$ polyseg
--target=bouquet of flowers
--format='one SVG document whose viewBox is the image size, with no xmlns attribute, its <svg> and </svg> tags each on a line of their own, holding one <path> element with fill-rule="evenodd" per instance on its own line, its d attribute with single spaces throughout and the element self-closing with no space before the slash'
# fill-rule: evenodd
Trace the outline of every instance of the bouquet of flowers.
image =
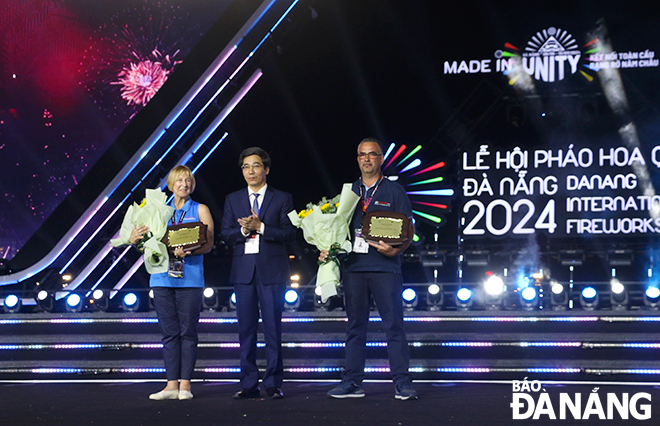
<svg viewBox="0 0 660 426">
<path fill-rule="evenodd" d="M 311 203 L 307 204 L 307 209 L 298 213 L 294 210 L 287 215 L 295 227 L 302 228 L 305 241 L 315 246 L 320 250 L 329 250 L 329 255 L 324 262 L 319 262 L 316 285 L 321 288 L 321 296 L 323 303 L 330 297 L 337 294 L 336 288 L 340 281 L 339 261 L 336 256 L 341 253 L 347 253 L 351 251 L 350 231 L 349 226 L 351 219 L 359 198 L 352 190 L 352 184 L 344 184 L 341 193 L 329 201 L 324 197 L 321 202 L 315 205 Z"/>
<path fill-rule="evenodd" d="M 137 249 L 144 252 L 144 261 L 147 272 L 151 274 L 167 272 L 169 268 L 169 257 L 167 248 L 161 241 L 167 230 L 167 224 L 174 211 L 173 207 L 166 205 L 167 195 L 158 189 L 146 189 L 145 198 L 141 204 L 134 203 L 128 208 L 119 232 L 118 238 L 112 239 L 110 243 L 113 248 L 130 244 L 129 240 L 133 226 L 149 226 L 149 231 L 137 245 Z"/>
</svg>

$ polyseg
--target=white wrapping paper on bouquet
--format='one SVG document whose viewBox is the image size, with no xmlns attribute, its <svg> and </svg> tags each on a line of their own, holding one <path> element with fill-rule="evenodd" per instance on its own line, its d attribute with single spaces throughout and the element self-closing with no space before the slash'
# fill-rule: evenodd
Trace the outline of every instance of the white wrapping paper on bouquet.
<svg viewBox="0 0 660 426">
<path fill-rule="evenodd" d="M 322 213 L 320 206 L 313 206 L 310 214 L 301 219 L 294 210 L 287 215 L 295 226 L 302 229 L 305 241 L 321 250 L 330 250 L 333 244 L 338 246 L 347 252 L 351 252 L 350 227 L 350 222 L 359 198 L 352 190 L 352 184 L 343 184 L 336 213 Z M 336 289 L 340 282 L 340 269 L 336 261 L 329 261 L 319 266 L 316 283 L 316 287 L 321 289 L 321 298 L 323 302 L 338 293 Z"/>
<path fill-rule="evenodd" d="M 146 189 L 145 194 L 145 201 L 143 207 L 134 202 L 127 210 L 119 234 L 118 238 L 112 239 L 110 243 L 113 248 L 130 244 L 129 238 L 133 227 L 149 226 L 150 236 L 143 244 L 144 252 L 144 261 L 147 272 L 151 274 L 167 272 L 169 268 L 169 257 L 167 248 L 161 241 L 167 230 L 167 224 L 174 211 L 173 207 L 166 205 L 167 195 L 159 189 Z"/>
</svg>

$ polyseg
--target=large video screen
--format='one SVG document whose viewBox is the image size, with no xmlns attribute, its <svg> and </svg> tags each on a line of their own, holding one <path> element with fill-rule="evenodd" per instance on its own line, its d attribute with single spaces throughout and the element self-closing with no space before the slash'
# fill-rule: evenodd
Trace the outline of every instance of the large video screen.
<svg viewBox="0 0 660 426">
<path fill-rule="evenodd" d="M 2 173 L 0 196 L 0 258 L 10 259 L 83 177 L 136 114 L 146 105 L 211 26 L 216 22 L 231 1 L 175 0 L 119 0 L 107 1 L 85 0 L 2 0 L 0 4 L 0 169 Z"/>
</svg>

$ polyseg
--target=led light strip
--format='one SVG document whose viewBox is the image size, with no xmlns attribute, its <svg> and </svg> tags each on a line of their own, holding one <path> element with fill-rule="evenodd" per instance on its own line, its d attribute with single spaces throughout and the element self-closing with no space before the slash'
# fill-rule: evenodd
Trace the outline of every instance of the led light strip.
<svg viewBox="0 0 660 426">
<path fill-rule="evenodd" d="M 599 369 L 531 367 L 527 368 L 475 367 L 420 367 L 408 368 L 411 373 L 479 374 L 500 373 L 523 373 L 546 374 L 578 374 L 582 373 L 590 375 L 615 374 L 640 375 L 660 375 L 660 369 Z M 165 373 L 165 368 L 139 368 L 134 368 L 36 368 L 12 368 L 0 369 L 0 374 L 79 374 L 83 373 L 92 374 L 108 374 L 112 373 L 129 374 L 144 374 Z M 285 367 L 284 371 L 290 373 L 320 373 L 318 374 L 341 372 L 343 367 Z M 240 373 L 240 367 L 207 367 L 203 368 L 195 368 L 194 372 L 209 373 Z M 389 367 L 365 367 L 365 373 L 390 373 Z"/>
<path fill-rule="evenodd" d="M 585 347 L 594 348 L 631 347 L 645 349 L 660 349 L 660 344 L 643 343 L 637 344 L 595 344 L 575 342 L 409 342 L 409 346 L 417 348 L 426 347 L 469 347 L 473 348 L 512 347 L 543 347 L 574 348 Z M 0 345 L 0 350 L 49 350 L 110 349 L 162 349 L 162 343 L 112 343 L 94 344 L 89 343 L 85 344 L 30 344 L 24 345 L 18 344 Z M 341 342 L 283 342 L 281 347 L 290 348 L 345 348 L 345 343 Z M 202 342 L 197 345 L 201 348 L 240 348 L 239 342 L 220 342 L 214 343 Z M 387 347 L 387 342 L 367 342 L 366 347 Z M 256 347 L 265 347 L 265 342 L 258 342 Z"/>
<path fill-rule="evenodd" d="M 404 321 L 417 323 L 436 322 L 558 322 L 598 322 L 611 323 L 611 317 L 583 317 L 577 316 L 575 317 L 404 317 Z M 157 318 L 64 318 L 42 319 L 0 319 L 0 325 L 27 324 L 49 323 L 58 324 L 121 323 L 131 323 L 135 324 L 146 323 L 157 323 Z M 335 322 L 347 322 L 346 317 L 282 317 L 282 323 L 312 323 Z M 227 318 L 215 318 L 201 317 L 199 323 L 210 324 L 230 324 L 238 322 L 235 317 Z M 660 317 L 647 317 L 639 319 L 634 317 L 626 317 L 624 322 L 637 322 L 660 321 Z M 381 322 L 382 318 L 373 316 L 368 319 L 372 322 Z"/>
</svg>

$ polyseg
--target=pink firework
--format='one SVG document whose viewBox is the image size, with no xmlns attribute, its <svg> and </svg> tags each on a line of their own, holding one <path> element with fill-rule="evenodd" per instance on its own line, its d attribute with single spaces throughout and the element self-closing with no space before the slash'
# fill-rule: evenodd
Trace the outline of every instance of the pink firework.
<svg viewBox="0 0 660 426">
<path fill-rule="evenodd" d="M 153 97 L 166 81 L 170 71 L 163 68 L 161 62 L 153 62 L 149 60 L 144 60 L 137 63 L 131 63 L 129 68 L 124 67 L 119 74 L 119 80 L 110 84 L 121 85 L 121 96 L 128 104 L 145 105 Z"/>
</svg>

